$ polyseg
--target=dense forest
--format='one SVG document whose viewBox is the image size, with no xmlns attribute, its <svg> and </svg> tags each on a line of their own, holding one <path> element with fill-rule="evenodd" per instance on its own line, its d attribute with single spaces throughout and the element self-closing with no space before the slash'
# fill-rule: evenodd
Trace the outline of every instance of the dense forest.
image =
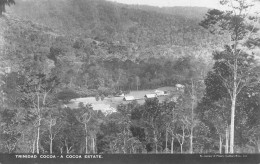
<svg viewBox="0 0 260 164">
<path fill-rule="evenodd" d="M 2 1 L 1 6 L 14 5 L 1 11 L 0 22 L 1 80 L 0 135 L 0 153 L 47 153 L 51 154 L 102 153 L 260 153 L 260 98 L 259 65 L 257 47 L 259 47 L 259 17 L 252 15 L 248 17 L 245 12 L 248 7 L 242 0 L 234 0 L 238 5 L 233 12 L 193 7 L 172 7 L 162 8 L 133 5 L 127 5 L 101 0 L 44 0 L 40 1 L 32 0 L 18 1 Z M 63 105 L 70 103 L 71 99 L 83 97 L 94 97 L 104 99 L 114 96 L 122 92 L 156 89 L 160 87 L 175 87 L 177 83 L 185 86 L 183 91 L 173 90 L 162 103 L 158 98 L 146 99 L 142 105 L 136 101 L 117 105 L 117 112 L 106 114 L 93 109 L 92 104 L 86 104 L 80 103 L 76 110 Z M 235 10 L 242 11 L 237 14 Z"/>
</svg>

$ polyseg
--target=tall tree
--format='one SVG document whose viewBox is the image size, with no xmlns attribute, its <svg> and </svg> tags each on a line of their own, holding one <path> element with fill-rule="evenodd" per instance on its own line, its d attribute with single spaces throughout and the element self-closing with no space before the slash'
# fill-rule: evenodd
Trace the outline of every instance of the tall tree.
<svg viewBox="0 0 260 164">
<path fill-rule="evenodd" d="M 85 153 L 88 154 L 88 133 L 89 127 L 88 129 L 88 124 L 90 121 L 92 117 L 93 110 L 93 106 L 92 108 L 91 104 L 87 104 L 85 107 L 83 103 L 80 103 L 79 106 L 80 106 L 80 110 L 77 111 L 77 119 L 80 123 L 84 125 L 85 137 Z"/>
<path fill-rule="evenodd" d="M 233 55 L 228 51 L 221 52 L 215 52 L 214 57 L 215 63 L 212 71 L 209 72 L 205 80 L 206 88 L 206 95 L 205 95 L 208 99 L 208 103 L 215 102 L 221 104 L 221 106 L 215 114 L 215 118 L 219 115 L 227 115 L 232 116 L 232 109 L 230 113 L 223 110 L 227 107 L 233 108 L 234 104 L 233 90 L 234 81 L 233 80 L 233 72 L 229 64 L 234 62 Z M 259 85 L 259 70 L 255 65 L 255 61 L 253 57 L 243 52 L 240 52 L 240 56 L 237 59 L 237 65 L 238 69 L 237 78 L 238 76 L 237 87 L 235 96 L 236 98 L 235 105 L 236 109 L 241 109 L 236 111 L 236 118 L 240 117 L 238 112 L 245 110 L 242 105 L 245 101 L 247 94 L 250 95 L 253 93 L 250 93 L 256 85 Z M 226 124 L 227 129 L 229 124 L 231 129 L 227 130 L 230 132 L 229 139 L 233 136 L 231 136 L 232 126 L 232 117 L 230 118 L 224 118 L 220 127 L 215 124 L 215 128 L 219 128 L 223 127 L 226 121 L 230 121 Z M 225 104 L 221 103 L 221 101 L 225 101 Z M 230 145 L 230 154 L 232 152 Z M 229 144 L 232 144 L 231 139 Z M 215 107 L 209 109 L 213 110 Z M 238 105 L 237 101 L 240 100 Z M 213 119 L 209 122 L 212 122 L 214 119 Z M 239 127 L 239 124 L 235 126 Z M 226 144 L 226 148 L 228 147 Z M 235 121 L 238 122 L 239 120 Z"/>
<path fill-rule="evenodd" d="M 152 136 L 151 137 L 150 139 L 153 143 L 155 147 L 155 153 L 159 153 L 158 152 L 159 147 L 161 147 L 159 138 L 160 138 L 162 132 L 164 132 L 164 130 L 163 125 L 164 127 L 163 118 L 162 106 L 159 102 L 159 100 L 158 98 L 154 98 L 152 99 L 148 99 L 145 101 L 143 115 L 142 114 L 144 123 L 147 128 L 148 135 Z"/>
<path fill-rule="evenodd" d="M 251 24 L 256 22 L 256 18 L 248 16 L 248 10 L 252 5 L 248 4 L 245 0 L 222 0 L 221 4 L 225 5 L 229 5 L 232 9 L 229 11 L 220 11 L 215 9 L 211 10 L 207 13 L 206 18 L 199 24 L 208 29 L 213 33 L 224 34 L 228 34 L 230 40 L 230 44 L 226 48 L 226 52 L 230 59 L 226 61 L 226 66 L 230 74 L 227 76 L 216 71 L 216 73 L 229 94 L 231 101 L 231 112 L 230 135 L 230 153 L 234 153 L 234 140 L 235 118 L 236 106 L 237 102 L 237 98 L 242 89 L 247 86 L 251 85 L 256 82 L 256 81 L 251 78 L 251 71 L 255 69 L 249 64 L 245 69 L 245 65 L 239 64 L 242 62 L 246 62 L 245 58 L 241 60 L 241 56 L 243 56 L 243 49 L 247 47 L 245 47 L 245 43 L 251 36 L 257 32 L 256 26 Z"/>
<path fill-rule="evenodd" d="M 32 110 L 29 111 L 31 114 L 35 119 L 35 126 L 37 130 L 36 143 L 36 149 L 38 155 L 40 152 L 40 133 L 42 122 L 44 118 L 43 114 L 44 114 L 49 107 L 54 105 L 55 103 L 53 98 L 51 94 L 55 89 L 57 86 L 57 79 L 54 77 L 49 77 L 45 74 L 39 73 L 35 73 L 37 74 L 28 74 L 24 76 L 24 80 L 22 85 L 19 86 L 18 91 L 19 89 L 22 94 L 23 92 L 23 102 L 25 107 L 27 107 Z"/>
<path fill-rule="evenodd" d="M 46 111 L 46 116 L 45 120 L 47 123 L 49 134 L 48 136 L 50 140 L 49 149 L 49 153 L 52 154 L 53 152 L 53 142 L 55 138 L 59 132 L 63 125 L 62 118 L 59 113 L 58 110 L 54 109 L 48 109 L 50 110 Z"/>
</svg>

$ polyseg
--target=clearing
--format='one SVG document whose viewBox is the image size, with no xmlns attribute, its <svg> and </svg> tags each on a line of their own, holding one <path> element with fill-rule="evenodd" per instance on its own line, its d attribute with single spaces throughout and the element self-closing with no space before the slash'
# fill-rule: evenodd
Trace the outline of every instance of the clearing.
<svg viewBox="0 0 260 164">
<path fill-rule="evenodd" d="M 96 110 L 100 110 L 105 113 L 117 112 L 116 111 L 116 109 L 118 105 L 122 103 L 125 104 L 126 104 L 132 101 L 123 101 L 123 98 L 125 97 L 106 97 L 102 102 L 101 100 L 97 101 L 96 101 L 95 97 L 88 97 L 84 98 L 80 98 L 71 100 L 71 103 L 67 105 L 69 107 L 73 109 L 78 108 L 78 104 L 81 102 L 85 104 L 89 103 L 92 104 L 93 109 Z M 137 101 L 139 104 L 143 104 L 145 101 L 144 95 L 154 93 L 155 90 L 143 90 L 141 91 L 132 91 L 128 94 L 124 95 L 127 96 L 134 96 L 134 97 Z M 158 90 L 162 90 L 173 91 L 174 89 L 174 87 L 163 87 L 161 88 L 156 89 Z M 158 97 L 159 101 L 161 102 L 167 98 L 167 96 L 162 96 Z"/>
</svg>

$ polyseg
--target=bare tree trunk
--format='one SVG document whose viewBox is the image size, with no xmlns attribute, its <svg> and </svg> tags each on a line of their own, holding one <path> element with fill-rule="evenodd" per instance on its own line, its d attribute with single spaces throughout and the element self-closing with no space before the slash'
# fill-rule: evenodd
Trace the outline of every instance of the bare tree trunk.
<svg viewBox="0 0 260 164">
<path fill-rule="evenodd" d="M 40 130 L 41 122 L 41 114 L 40 101 L 40 97 L 39 92 L 36 93 L 37 97 L 37 107 L 36 111 L 37 109 L 38 120 L 37 133 L 36 148 L 37 154 L 41 153 L 39 151 L 40 134 Z M 40 88 L 40 84 L 38 87 Z"/>
<path fill-rule="evenodd" d="M 85 129 L 85 136 L 86 134 L 85 139 L 85 153 L 88 154 L 88 143 L 87 130 L 87 123 L 84 123 Z"/>
<path fill-rule="evenodd" d="M 236 93 L 237 95 L 236 91 L 234 91 L 233 96 L 231 110 L 231 120 L 230 135 L 230 153 L 234 153 L 234 126 L 235 114 L 236 98 Z"/>
<path fill-rule="evenodd" d="M 190 152 L 192 155 L 193 151 L 193 131 L 191 129 L 190 142 Z"/>
<path fill-rule="evenodd" d="M 123 153 L 126 154 L 126 136 L 125 127 L 124 129 L 124 144 Z"/>
<path fill-rule="evenodd" d="M 85 141 L 85 153 L 88 154 L 88 138 L 86 134 Z"/>
<path fill-rule="evenodd" d="M 39 147 L 40 133 L 40 127 L 41 123 L 39 122 L 41 122 L 41 118 L 39 118 L 39 120 L 37 130 L 37 134 L 36 147 L 37 154 L 41 153 L 39 151 Z"/>
<path fill-rule="evenodd" d="M 29 145 L 30 143 L 29 148 L 28 154 L 29 153 L 34 153 L 32 151 L 33 147 L 32 149 L 33 143 L 32 145 L 30 141 Z"/>
<path fill-rule="evenodd" d="M 33 146 L 32 152 L 34 155 L 35 151 L 35 147 L 36 139 L 33 139 L 33 143 L 32 147 Z"/>
<path fill-rule="evenodd" d="M 219 139 L 219 153 L 222 154 L 222 138 L 220 134 Z"/>
<path fill-rule="evenodd" d="M 193 128 L 191 129 L 190 140 L 190 153 L 193 154 Z"/>
<path fill-rule="evenodd" d="M 97 155 L 97 136 L 95 139 L 95 152 Z"/>
<path fill-rule="evenodd" d="M 83 122 L 80 122 L 84 124 L 85 132 L 85 153 L 88 154 L 88 133 L 87 124 L 89 121 L 91 117 L 91 115 L 88 119 L 88 121 L 85 117 Z"/>
<path fill-rule="evenodd" d="M 168 140 L 168 136 L 167 127 L 166 128 L 166 139 L 165 143 L 166 141 L 165 146 L 165 152 L 168 153 L 168 149 L 167 151 L 168 147 L 168 142 L 167 144 Z"/>
<path fill-rule="evenodd" d="M 172 128 L 171 131 L 171 136 L 172 134 L 171 141 L 171 154 L 173 154 L 174 138 L 174 133 Z M 174 120 L 174 107 L 172 110 L 172 123 Z"/>
<path fill-rule="evenodd" d="M 173 149 L 174 141 L 174 137 L 172 135 L 171 142 L 171 154 L 173 154 Z"/>
<path fill-rule="evenodd" d="M 182 128 L 182 132 L 183 132 L 182 137 L 181 141 L 182 139 L 181 144 L 181 155 L 183 151 L 183 146 L 185 138 L 184 139 L 185 135 L 185 126 L 183 124 Z"/>
<path fill-rule="evenodd" d="M 50 154 L 52 154 L 52 148 L 53 142 L 52 129 L 52 119 L 50 122 L 49 128 L 50 136 L 49 134 L 50 142 L 50 149 L 49 147 L 50 151 Z"/>
<path fill-rule="evenodd" d="M 52 154 L 52 149 L 53 145 L 52 147 L 53 143 L 53 139 L 51 139 L 50 142 L 50 154 Z"/>
<path fill-rule="evenodd" d="M 69 153 L 67 141 L 65 138 L 65 143 L 66 151 L 67 155 Z"/>
<path fill-rule="evenodd" d="M 65 140 L 66 151 L 68 155 L 69 154 L 71 149 L 72 149 L 73 145 L 70 147 L 69 146 L 67 142 L 67 140 Z"/>
<path fill-rule="evenodd" d="M 230 133 L 230 153 L 234 153 L 234 129 L 235 115 L 236 101 L 237 97 L 238 81 L 237 83 L 238 65 L 238 57 L 237 57 L 238 55 L 236 47 L 237 49 L 237 41 L 236 44 L 234 46 L 234 56 L 235 54 L 234 68 L 233 72 L 234 76 L 233 81 L 233 85 L 231 99 L 232 103 L 231 108 L 231 116 Z"/>
<path fill-rule="evenodd" d="M 44 108 L 46 104 L 46 99 L 49 91 L 48 91 L 44 93 L 43 102 Z"/>
<path fill-rule="evenodd" d="M 194 83 L 192 79 L 191 78 L 192 88 L 192 95 L 191 93 L 192 99 L 192 106 L 191 110 L 192 108 L 191 117 L 191 126 L 190 141 L 190 152 L 192 155 L 193 151 L 193 129 L 194 115 L 194 102 L 196 98 L 195 96 L 195 92 Z"/>
<path fill-rule="evenodd" d="M 259 151 L 255 153 L 260 153 L 260 141 L 258 141 L 257 145 L 257 149 Z"/>
<path fill-rule="evenodd" d="M 226 132 L 226 141 L 225 150 L 225 154 L 228 154 L 229 152 L 229 128 L 227 125 Z"/>
<path fill-rule="evenodd" d="M 93 151 L 93 155 L 95 152 L 95 138 L 93 136 L 92 140 L 93 146 L 92 144 Z"/>
</svg>

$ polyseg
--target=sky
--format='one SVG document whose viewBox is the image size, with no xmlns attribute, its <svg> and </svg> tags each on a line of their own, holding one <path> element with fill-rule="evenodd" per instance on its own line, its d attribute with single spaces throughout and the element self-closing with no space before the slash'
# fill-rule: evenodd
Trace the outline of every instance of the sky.
<svg viewBox="0 0 260 164">
<path fill-rule="evenodd" d="M 222 5 L 220 5 L 219 0 L 108 0 L 110 1 L 119 2 L 117 3 L 132 4 L 146 5 L 163 7 L 180 6 L 191 6 L 206 7 L 211 8 L 224 9 Z M 257 6 L 253 7 L 256 8 L 260 10 L 260 3 L 259 6 L 255 7 Z"/>
</svg>

